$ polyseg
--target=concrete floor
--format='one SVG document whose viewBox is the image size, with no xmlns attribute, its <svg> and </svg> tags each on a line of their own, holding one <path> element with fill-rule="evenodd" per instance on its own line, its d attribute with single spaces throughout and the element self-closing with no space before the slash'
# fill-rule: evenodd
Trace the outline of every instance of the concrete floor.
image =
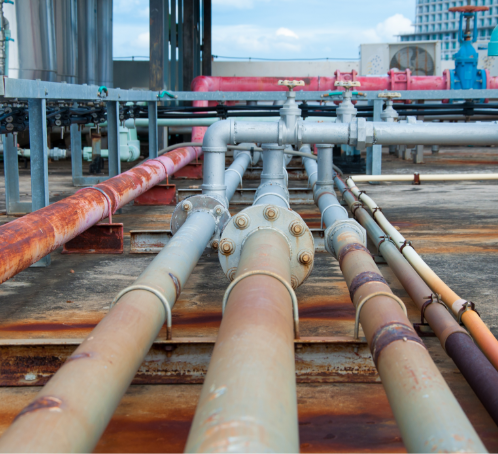
<svg viewBox="0 0 498 454">
<path fill-rule="evenodd" d="M 496 306 L 498 259 L 498 205 L 497 182 L 474 182 L 424 183 L 420 186 L 403 183 L 361 184 L 361 186 L 383 209 L 384 214 L 404 235 L 442 279 L 464 298 L 475 302 L 485 323 L 498 335 L 498 311 Z M 133 229 L 168 229 L 173 207 L 140 207 L 129 205 L 112 218 L 117 222 L 124 222 L 125 248 L 123 255 L 61 255 L 59 250 L 52 254 L 52 265 L 48 268 L 29 268 L 0 286 L 0 339 L 83 339 L 107 313 L 110 302 L 119 291 L 132 283 L 155 256 L 129 253 L 129 231 Z M 346 381 L 342 383 L 299 383 L 298 402 L 301 448 L 302 452 L 404 452 L 404 447 L 381 384 L 373 383 L 354 383 Z M 198 383 L 169 385 L 131 385 L 97 447 L 96 452 L 177 452 L 183 450 L 201 387 Z M 354 309 L 336 260 L 325 253 L 317 254 L 312 275 L 297 291 L 302 336 L 353 335 Z M 221 321 L 221 301 L 228 282 L 221 271 L 216 254 L 207 249 L 173 309 L 174 335 L 180 337 L 215 337 Z M 383 153 L 383 173 L 463 173 L 498 172 L 498 154 L 494 148 L 442 148 L 437 156 L 426 149 L 425 164 L 415 165 Z M 431 354 L 488 449 L 498 451 L 498 430 L 456 368 L 434 338 L 423 338 Z M 18 412 L 35 396 L 40 388 L 35 386 L 0 387 L 0 433 L 4 431 Z M 71 184 L 70 161 L 49 163 L 50 201 L 54 202 L 75 192 Z M 420 314 L 387 265 L 380 265 L 381 271 L 393 290 L 407 305 L 411 322 L 419 321 Z M 320 215 L 314 205 L 293 206 L 313 229 L 319 227 Z M 21 200 L 29 200 L 30 188 L 29 170 L 20 169 Z M 0 225 L 14 219 L 5 215 L 3 168 L 0 168 Z M 306 177 L 301 170 L 290 174 L 291 186 L 306 186 Z M 199 181 L 176 180 L 178 187 L 199 186 Z M 252 179 L 243 185 L 257 185 L 257 181 Z M 245 207 L 235 206 L 230 210 L 234 213 Z"/>
</svg>

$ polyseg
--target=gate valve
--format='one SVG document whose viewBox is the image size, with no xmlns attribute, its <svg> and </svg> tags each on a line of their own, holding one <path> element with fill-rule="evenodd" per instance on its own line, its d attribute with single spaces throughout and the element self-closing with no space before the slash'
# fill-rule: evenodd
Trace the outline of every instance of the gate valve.
<svg viewBox="0 0 498 454">
<path fill-rule="evenodd" d="M 450 7 L 447 11 L 454 12 L 459 12 L 463 14 L 460 17 L 459 33 L 458 34 L 459 42 L 468 41 L 477 42 L 477 16 L 476 12 L 488 11 L 490 7 L 484 6 L 474 6 L 469 4 L 464 6 L 460 6 Z M 474 17 L 474 28 L 473 37 L 470 28 L 470 20 Z M 462 21 L 464 17 L 466 20 L 466 24 L 465 31 L 463 30 Z"/>
<path fill-rule="evenodd" d="M 298 80 L 289 81 L 291 80 L 279 80 L 278 83 L 278 85 L 282 85 L 288 87 L 289 91 L 292 92 L 295 87 L 300 86 L 305 86 L 305 82 L 302 80 L 298 81 Z"/>
<path fill-rule="evenodd" d="M 383 121 L 387 122 L 391 122 L 395 121 L 398 117 L 398 113 L 394 110 L 393 105 L 393 98 L 401 98 L 401 93 L 395 92 L 383 92 L 378 94 L 378 98 L 386 98 L 386 108 L 382 112 L 380 116 Z"/>
<path fill-rule="evenodd" d="M 344 95 L 345 92 L 349 92 L 353 87 L 358 87 L 362 84 L 358 81 L 336 81 L 333 86 L 337 86 L 344 87 L 345 91 L 339 91 L 329 92 L 321 95 L 321 97 L 325 97 L 340 96 Z M 366 96 L 364 92 L 353 91 L 352 90 L 351 95 L 362 96 Z"/>
</svg>

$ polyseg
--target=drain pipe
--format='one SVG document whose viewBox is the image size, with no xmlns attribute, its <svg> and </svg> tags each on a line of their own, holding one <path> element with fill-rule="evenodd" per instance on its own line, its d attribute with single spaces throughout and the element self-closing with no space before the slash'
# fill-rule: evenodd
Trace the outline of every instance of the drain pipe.
<svg viewBox="0 0 498 454">
<path fill-rule="evenodd" d="M 288 289 L 291 277 L 289 257 L 290 251 L 284 236 L 274 230 L 261 229 L 249 236 L 244 245 L 234 283 L 238 282 L 229 295 L 224 315 L 187 442 L 185 452 L 299 452 L 299 435 L 297 413 L 292 302 Z"/>
<path fill-rule="evenodd" d="M 373 214 L 374 218 L 385 233 L 387 235 L 391 237 L 394 243 L 412 266 L 432 290 L 436 294 L 441 295 L 442 300 L 452 311 L 458 321 L 462 321 L 480 348 L 496 369 L 498 369 L 498 341 L 483 321 L 475 310 L 474 303 L 463 299 L 459 296 L 442 281 L 432 269 L 428 266 L 411 245 L 411 242 L 406 240 L 401 233 L 396 230 L 383 214 L 380 207 L 368 196 L 364 193 L 360 193 L 354 182 L 348 179 L 347 184 L 352 193 L 360 199 L 368 208 Z"/>
<path fill-rule="evenodd" d="M 356 199 L 351 192 L 344 191 L 347 187 L 342 179 L 336 175 L 335 181 L 339 191 L 344 192 L 344 197 L 355 217 L 367 231 L 368 235 L 380 252 L 413 301 L 421 312 L 421 323 L 427 321 L 440 341 L 443 348 L 453 360 L 494 421 L 498 424 L 498 395 L 496 391 L 498 387 L 498 372 L 487 359 L 468 334 L 456 321 L 444 305 L 430 289 L 399 251 L 393 242 L 387 238 L 384 232 Z"/>
<path fill-rule="evenodd" d="M 321 167 L 316 167 L 315 161 L 305 158 L 305 164 L 323 219 L 326 225 L 325 242 L 327 250 L 338 259 L 362 327 L 405 445 L 409 452 L 486 452 L 484 446 L 453 395 L 407 317 L 405 305 L 391 291 L 385 280 L 381 275 L 366 246 L 365 230 L 355 221 L 348 219 L 348 214 L 341 210 L 334 192 L 329 190 L 334 181 L 328 180 L 324 191 L 316 180 L 323 181 Z M 330 215 L 331 210 L 339 214 L 336 219 Z M 327 169 L 331 168 L 332 161 Z"/>
<path fill-rule="evenodd" d="M 175 227 L 174 221 L 180 222 L 183 215 L 183 223 L 176 231 L 172 239 L 135 282 L 132 286 L 121 291 L 114 300 L 115 304 L 107 315 L 68 359 L 62 367 L 42 389 L 33 402 L 23 409 L 0 439 L 0 452 L 92 452 L 122 398 L 166 320 L 168 338 L 172 338 L 171 311 L 181 291 L 209 241 L 219 232 L 229 218 L 226 208 L 218 205 L 216 200 L 208 201 L 205 196 L 198 204 L 208 208 L 201 212 L 195 200 L 204 196 L 195 196 L 179 203 L 172 218 L 172 231 Z M 234 162 L 242 172 L 247 158 L 243 155 Z M 235 180 L 228 189 L 232 194 L 239 180 Z"/>
</svg>

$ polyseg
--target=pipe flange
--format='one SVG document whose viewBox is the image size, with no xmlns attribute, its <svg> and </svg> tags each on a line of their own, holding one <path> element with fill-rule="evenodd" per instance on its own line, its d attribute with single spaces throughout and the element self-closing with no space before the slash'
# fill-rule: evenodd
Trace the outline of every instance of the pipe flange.
<svg viewBox="0 0 498 454">
<path fill-rule="evenodd" d="M 206 195 L 196 195 L 187 198 L 177 204 L 171 218 L 170 228 L 173 235 L 178 231 L 185 222 L 189 216 L 196 212 L 202 212 L 209 213 L 215 221 L 215 231 L 209 242 L 219 239 L 224 228 L 231 218 L 229 211 L 214 197 Z"/>
<path fill-rule="evenodd" d="M 224 230 L 219 244 L 227 245 L 222 252 L 218 251 L 220 261 L 223 271 L 229 280 L 233 280 L 239 263 L 241 254 L 246 240 L 250 235 L 261 229 L 271 229 L 276 231 L 284 237 L 288 243 L 290 252 L 291 282 L 293 288 L 297 288 L 309 275 L 313 267 L 314 257 L 314 241 L 311 232 L 299 214 L 291 210 L 271 205 L 257 205 L 244 209 L 229 221 Z M 233 220 L 242 215 L 251 221 L 245 229 L 240 229 Z M 278 216 L 274 217 L 267 216 L 269 211 L 278 212 Z"/>
<path fill-rule="evenodd" d="M 359 236 L 362 242 L 363 246 L 367 247 L 367 237 L 366 230 L 356 221 L 352 219 L 348 219 L 346 220 L 339 220 L 335 222 L 329 227 L 324 231 L 324 237 L 325 249 L 331 254 L 335 257 L 338 258 L 335 250 L 333 244 L 333 239 L 336 234 L 342 230 L 352 230 L 356 232 Z"/>
<path fill-rule="evenodd" d="M 350 145 L 353 146 L 359 150 L 365 150 L 369 146 L 373 145 L 373 136 L 374 138 L 373 126 L 371 122 L 367 122 L 365 118 L 356 118 L 356 121 L 352 121 L 350 124 Z"/>
</svg>

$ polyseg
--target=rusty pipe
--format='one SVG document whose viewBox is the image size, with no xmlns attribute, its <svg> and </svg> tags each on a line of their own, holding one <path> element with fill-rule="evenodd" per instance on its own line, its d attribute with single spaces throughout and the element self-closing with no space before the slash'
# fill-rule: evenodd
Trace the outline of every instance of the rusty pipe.
<svg viewBox="0 0 498 454">
<path fill-rule="evenodd" d="M 58 371 L 42 389 L 33 402 L 23 409 L 0 439 L 0 452 L 91 452 L 94 448 L 164 323 L 166 316 L 166 308 L 158 297 L 149 291 L 135 290 L 125 294 Z M 193 269 L 215 229 L 215 223 L 211 214 L 198 212 L 192 214 L 181 228 L 136 281 L 133 285 L 143 285 L 158 290 L 172 308 Z"/>
<path fill-rule="evenodd" d="M 480 348 L 494 367 L 498 370 L 498 341 L 486 325 L 479 316 L 473 309 L 473 303 L 468 302 L 459 296 L 447 285 L 438 276 L 425 262 L 401 233 L 392 226 L 376 203 L 368 196 L 364 193 L 361 193 L 352 180 L 348 178 L 347 182 L 349 189 L 355 195 L 364 203 L 373 214 L 375 219 L 386 234 L 392 238 L 395 244 L 412 266 L 432 290 L 435 294 L 440 294 L 442 299 L 445 303 L 452 311 L 457 318 L 460 318 Z"/>
<path fill-rule="evenodd" d="M 357 230 L 344 226 L 334 232 L 331 241 L 349 290 L 351 299 L 356 310 L 361 309 L 359 319 L 385 390 L 404 443 L 409 452 L 437 452 L 441 451 L 460 452 L 485 452 L 486 449 L 447 385 L 419 337 L 414 330 L 405 313 L 381 274 L 370 253 L 363 245 Z M 323 193 L 320 198 L 326 200 L 324 206 L 339 203 L 333 193 Z M 335 222 L 327 217 L 323 217 L 328 228 Z M 314 171 L 312 163 L 305 162 L 307 170 Z"/>
<path fill-rule="evenodd" d="M 383 231 L 357 200 L 350 191 L 344 194 L 349 207 L 354 213 L 355 217 L 367 231 L 369 236 L 413 301 L 421 312 L 421 324 L 426 320 L 440 341 L 442 346 L 454 362 L 494 421 L 498 424 L 498 395 L 496 391 L 498 387 L 498 372 L 474 343 L 469 335 L 456 321 L 444 305 L 438 303 L 437 297 L 433 297 L 432 291 L 399 251 L 393 242 L 387 239 Z M 338 176 L 336 182 L 340 191 L 344 190 L 346 186 Z"/>
<path fill-rule="evenodd" d="M 299 452 L 299 446 L 295 373 L 293 318 L 291 299 L 286 287 L 272 276 L 254 275 L 242 280 L 235 286 L 230 294 L 196 412 L 187 441 L 186 452 Z M 250 271 L 259 270 L 275 273 L 290 284 L 289 246 L 282 235 L 273 230 L 264 229 L 257 231 L 248 237 L 242 251 L 236 278 Z"/>
<path fill-rule="evenodd" d="M 198 157 L 203 151 L 199 148 L 186 147 L 148 161 L 132 169 L 95 186 L 98 190 L 84 190 L 62 200 L 6 224 L 0 227 L 0 258 L 0 283 L 4 282 L 97 223 L 162 181 Z M 196 128 L 201 140 L 206 128 Z"/>
</svg>

